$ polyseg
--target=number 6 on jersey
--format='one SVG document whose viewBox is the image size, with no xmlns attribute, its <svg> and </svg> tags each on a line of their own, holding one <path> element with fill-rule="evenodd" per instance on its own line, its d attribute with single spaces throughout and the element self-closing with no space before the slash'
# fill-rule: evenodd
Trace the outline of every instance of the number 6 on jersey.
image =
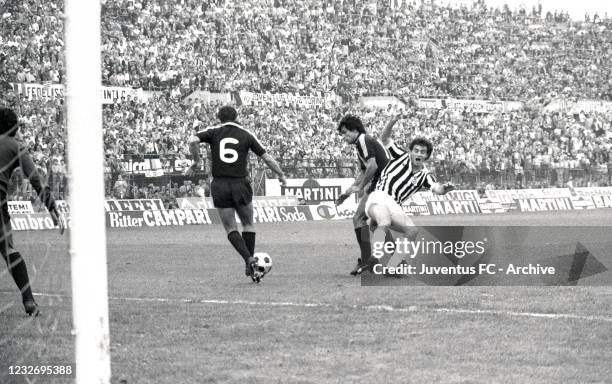
<svg viewBox="0 0 612 384">
<path fill-rule="evenodd" d="M 227 144 L 238 144 L 239 142 L 238 140 L 232 137 L 228 137 L 220 140 L 220 144 L 219 153 L 221 161 L 228 163 L 233 163 L 237 161 L 239 156 L 237 151 L 231 148 L 226 147 Z"/>
</svg>

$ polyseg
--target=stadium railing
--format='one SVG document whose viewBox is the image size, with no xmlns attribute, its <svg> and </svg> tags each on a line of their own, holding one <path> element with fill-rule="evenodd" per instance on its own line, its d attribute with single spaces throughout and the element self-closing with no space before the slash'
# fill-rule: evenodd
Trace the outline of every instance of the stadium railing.
<svg viewBox="0 0 612 384">
<path fill-rule="evenodd" d="M 513 169 L 505 170 L 469 170 L 465 169 L 457 170 L 456 166 L 447 166 L 437 165 L 434 171 L 441 180 L 449 180 L 462 189 L 475 189 L 490 184 L 502 189 L 541 188 L 551 186 L 564 186 L 570 179 L 575 187 L 592 186 L 612 186 L 612 170 L 604 167 L 581 168 L 541 167 L 517 172 Z M 168 194 L 172 193 L 174 198 L 184 196 L 196 196 L 196 190 L 201 188 L 208 194 L 209 174 L 205 170 L 191 178 L 178 171 L 164 173 L 154 176 L 137 171 L 105 172 L 105 195 L 110 198 L 138 198 L 145 194 L 149 196 L 155 193 L 161 193 L 163 188 Z M 328 163 L 318 164 L 313 160 L 282 160 L 280 163 L 288 178 L 314 179 L 355 177 L 361 172 L 351 159 L 340 160 L 335 164 Z M 17 173 L 11 180 L 8 187 L 9 200 L 36 200 L 36 194 L 28 181 L 23 181 Z M 255 195 L 265 195 L 265 179 L 275 177 L 264 165 L 255 161 L 248 165 Z M 66 200 L 68 196 L 68 185 L 69 175 L 63 175 L 55 180 L 46 180 L 57 199 Z M 117 183 L 120 176 L 125 182 Z"/>
</svg>

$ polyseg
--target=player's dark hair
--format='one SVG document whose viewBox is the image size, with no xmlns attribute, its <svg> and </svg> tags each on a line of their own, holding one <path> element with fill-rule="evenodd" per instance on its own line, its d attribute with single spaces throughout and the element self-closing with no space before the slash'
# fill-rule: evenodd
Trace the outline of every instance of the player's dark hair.
<svg viewBox="0 0 612 384">
<path fill-rule="evenodd" d="M 237 112 L 235 108 L 231 106 L 222 106 L 224 107 L 220 108 L 217 114 L 217 118 L 223 123 L 231 121 L 235 121 L 237 118 Z"/>
<path fill-rule="evenodd" d="M 345 115 L 342 119 L 338 125 L 337 129 L 339 133 L 344 126 L 348 131 L 356 131 L 365 135 L 366 131 L 362 122 L 359 118 L 353 115 Z"/>
<path fill-rule="evenodd" d="M 9 136 L 15 136 L 17 129 L 18 118 L 14 111 L 8 108 L 0 108 L 0 134 L 9 134 Z"/>
<path fill-rule="evenodd" d="M 426 160 L 429 159 L 433 151 L 433 145 L 431 141 L 423 137 L 416 137 L 411 141 L 409 145 L 409 149 L 411 150 L 417 145 L 426 147 L 427 151 L 427 156 Z"/>
</svg>

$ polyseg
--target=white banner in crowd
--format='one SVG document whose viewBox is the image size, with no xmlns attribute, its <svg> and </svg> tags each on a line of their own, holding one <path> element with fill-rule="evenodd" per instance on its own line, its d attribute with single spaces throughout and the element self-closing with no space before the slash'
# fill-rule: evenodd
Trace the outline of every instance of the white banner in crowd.
<svg viewBox="0 0 612 384">
<path fill-rule="evenodd" d="M 64 99 L 65 95 L 65 88 L 63 84 L 58 84 L 46 83 L 42 84 L 34 83 L 11 83 L 14 89 L 19 95 L 23 95 L 29 100 L 43 99 L 47 100 Z M 144 99 L 143 89 L 135 89 L 130 87 L 102 86 L 102 103 L 105 104 L 119 103 L 128 100 L 128 98 L 133 99 L 137 97 L 142 100 Z"/>
<path fill-rule="evenodd" d="M 65 96 L 64 84 L 55 84 L 47 83 L 43 84 L 29 83 L 10 83 L 16 93 L 25 97 L 29 100 L 43 99 L 48 100 L 63 99 Z"/>
<path fill-rule="evenodd" d="M 553 100 L 546 105 L 543 110 L 545 113 L 556 112 L 572 113 L 589 112 L 595 112 L 606 113 L 612 111 L 612 101 L 582 99 L 582 100 L 573 101 L 566 99 L 559 98 Z"/>
<path fill-rule="evenodd" d="M 163 169 L 156 169 L 154 170 L 146 170 L 144 171 L 145 177 L 149 178 L 156 177 L 164 176 L 165 172 Z"/>
<path fill-rule="evenodd" d="M 466 110 L 471 112 L 484 113 L 488 113 L 503 110 L 503 106 L 501 102 L 498 102 L 486 100 L 473 100 L 455 99 L 450 98 L 442 100 L 443 106 L 451 110 L 458 111 L 460 112 Z"/>
<path fill-rule="evenodd" d="M 424 109 L 449 109 L 449 110 L 461 112 L 467 109 L 468 111 L 480 113 L 504 112 L 523 109 L 523 103 L 521 102 L 506 101 L 502 102 L 482 99 L 471 100 L 447 98 L 443 99 L 439 98 L 420 98 L 417 102 L 419 108 Z"/>
<path fill-rule="evenodd" d="M 161 170 L 163 176 L 163 171 L 164 165 L 159 157 L 155 157 L 138 160 L 130 159 L 122 161 L 121 162 L 122 169 L 127 172 L 132 173 L 144 174 L 148 177 L 153 177 L 157 175 L 155 171 Z"/>
<path fill-rule="evenodd" d="M 360 99 L 360 105 L 372 108 L 377 108 L 386 109 L 390 105 L 396 107 L 404 107 L 406 104 L 396 97 L 392 96 L 365 96 Z"/>
<path fill-rule="evenodd" d="M 34 210 L 31 202 L 29 201 L 9 201 L 7 202 L 8 210 L 9 214 L 29 214 L 34 213 Z"/>
<path fill-rule="evenodd" d="M 103 104 L 107 104 L 118 103 L 123 102 L 128 100 L 128 98 L 133 100 L 134 98 L 143 99 L 143 90 L 140 88 L 136 89 L 128 87 L 112 87 L 102 86 L 103 94 Z"/>
<path fill-rule="evenodd" d="M 423 98 L 419 98 L 417 102 L 419 108 L 422 109 L 441 109 L 442 107 L 442 99 L 433 98 L 431 99 Z"/>
<path fill-rule="evenodd" d="M 570 112 L 574 113 L 587 112 L 594 112 L 607 113 L 612 111 L 612 101 L 596 100 L 578 100 L 577 102 L 570 104 Z"/>
<path fill-rule="evenodd" d="M 304 96 L 287 93 L 278 93 L 274 94 L 268 93 L 256 93 L 245 91 L 240 91 L 239 93 L 242 103 L 246 105 L 283 105 L 288 106 L 292 105 L 307 108 L 315 106 L 329 106 L 332 102 L 337 101 L 337 96 L 332 93 L 325 94 L 324 96 Z"/>
</svg>

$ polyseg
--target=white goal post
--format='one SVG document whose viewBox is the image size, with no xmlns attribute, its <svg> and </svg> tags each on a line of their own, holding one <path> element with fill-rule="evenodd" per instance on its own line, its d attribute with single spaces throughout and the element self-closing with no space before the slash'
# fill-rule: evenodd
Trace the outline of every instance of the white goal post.
<svg viewBox="0 0 612 384">
<path fill-rule="evenodd" d="M 99 0 L 67 0 L 65 4 L 65 27 L 66 85 L 68 161 L 71 176 L 69 194 L 71 225 L 69 232 L 70 242 L 73 322 L 75 342 L 76 384 L 109 384 L 111 375 L 108 305 L 107 270 L 103 170 L 103 144 L 101 100 L 101 6 Z"/>
</svg>

